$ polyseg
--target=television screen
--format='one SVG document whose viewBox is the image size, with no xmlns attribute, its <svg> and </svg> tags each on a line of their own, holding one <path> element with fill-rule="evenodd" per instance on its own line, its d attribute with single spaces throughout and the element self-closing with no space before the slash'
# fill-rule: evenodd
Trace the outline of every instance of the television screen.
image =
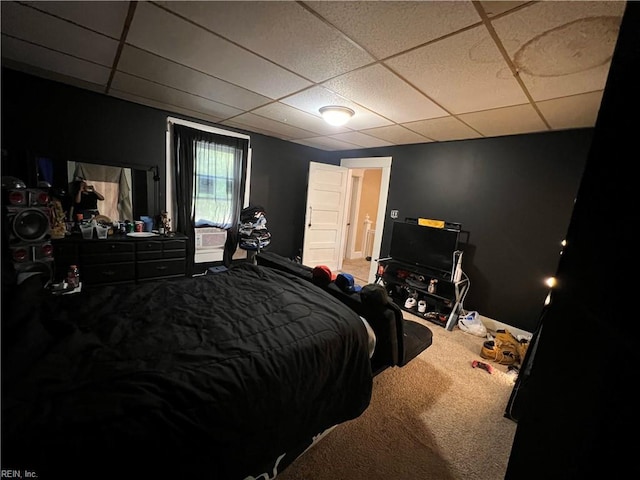
<svg viewBox="0 0 640 480">
<path fill-rule="evenodd" d="M 444 229 L 424 226 L 414 223 L 395 222 L 393 226 L 390 250 L 390 257 L 395 260 L 414 265 L 434 269 L 444 274 L 451 274 L 454 266 L 454 253 L 458 247 L 459 232 L 455 230 Z"/>
</svg>

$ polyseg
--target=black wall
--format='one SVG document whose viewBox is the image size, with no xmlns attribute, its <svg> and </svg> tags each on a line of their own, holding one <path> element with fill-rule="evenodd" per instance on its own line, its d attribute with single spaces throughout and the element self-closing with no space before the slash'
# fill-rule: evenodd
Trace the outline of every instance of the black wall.
<svg viewBox="0 0 640 480">
<path fill-rule="evenodd" d="M 488 317 L 531 332 L 535 331 L 548 291 L 543 279 L 555 274 L 579 182 L 591 141 L 592 128 L 567 131 L 471 140 L 390 147 L 335 153 L 334 158 L 378 156 L 392 156 L 391 176 L 381 254 L 386 257 L 390 246 L 392 221 L 389 210 L 399 210 L 399 219 L 421 217 L 457 222 L 468 232 L 468 244 L 464 246 L 463 266 L 472 284 L 464 304 L 466 309 L 475 310 Z"/>
<path fill-rule="evenodd" d="M 464 269 L 472 281 L 464 307 L 526 331 L 535 331 L 547 292 L 543 279 L 555 273 L 579 182 L 591 140 L 592 128 L 561 132 L 335 152 L 327 152 L 251 132 L 252 160 L 251 203 L 264 206 L 273 239 L 270 250 L 292 258 L 302 247 L 308 167 L 310 161 L 339 164 L 340 158 L 379 156 L 393 157 L 382 252 L 384 256 L 388 251 L 391 227 L 390 209 L 398 209 L 401 217 L 427 217 L 462 223 L 469 236 L 465 246 Z M 159 166 L 161 179 L 160 204 L 164 202 L 166 116 L 173 116 L 207 124 L 214 124 L 143 106 L 38 78 L 8 69 L 2 69 L 2 144 L 3 150 L 2 175 L 15 175 L 29 182 L 32 176 L 26 169 L 36 155 L 111 165 L 136 165 Z"/>
<path fill-rule="evenodd" d="M 264 207 L 267 214 L 268 227 L 273 239 L 269 249 L 287 257 L 294 257 L 302 246 L 308 167 L 310 161 L 327 163 L 328 155 L 324 151 L 258 134 L 239 130 L 169 112 L 148 107 L 50 81 L 9 69 L 2 68 L 2 175 L 18 176 L 30 186 L 36 185 L 35 156 L 43 156 L 62 161 L 70 160 L 109 165 L 158 167 L 161 179 L 159 183 L 160 206 L 165 204 L 166 121 L 169 116 L 250 134 L 253 153 L 250 202 Z"/>
</svg>

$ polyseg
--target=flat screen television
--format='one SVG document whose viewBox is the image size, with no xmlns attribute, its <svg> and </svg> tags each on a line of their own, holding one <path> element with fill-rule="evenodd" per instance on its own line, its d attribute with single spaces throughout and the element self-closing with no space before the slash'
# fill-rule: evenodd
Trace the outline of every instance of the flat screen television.
<svg viewBox="0 0 640 480">
<path fill-rule="evenodd" d="M 423 226 L 416 223 L 394 222 L 392 232 L 390 251 L 390 257 L 401 262 L 434 270 L 446 277 L 452 275 L 455 259 L 454 254 L 458 249 L 459 231 L 455 230 Z"/>
</svg>

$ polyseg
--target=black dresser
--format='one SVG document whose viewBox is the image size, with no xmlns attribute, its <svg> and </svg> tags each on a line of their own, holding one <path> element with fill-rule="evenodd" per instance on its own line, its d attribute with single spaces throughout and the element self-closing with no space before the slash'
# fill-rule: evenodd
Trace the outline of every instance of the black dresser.
<svg viewBox="0 0 640 480">
<path fill-rule="evenodd" d="M 173 236 L 133 237 L 125 235 L 111 235 L 106 239 L 84 239 L 79 235 L 73 235 L 60 239 L 52 239 L 54 262 L 54 281 L 60 281 L 65 278 L 70 265 L 76 264 L 79 268 L 81 280 L 84 285 L 101 285 L 131 282 L 142 282 L 166 278 L 186 276 L 186 248 L 187 236 L 179 234 Z"/>
</svg>

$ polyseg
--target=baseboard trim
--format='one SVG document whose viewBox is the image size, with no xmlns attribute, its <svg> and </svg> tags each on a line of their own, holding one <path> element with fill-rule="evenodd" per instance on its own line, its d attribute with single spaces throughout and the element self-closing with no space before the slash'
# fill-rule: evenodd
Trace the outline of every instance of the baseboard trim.
<svg viewBox="0 0 640 480">
<path fill-rule="evenodd" d="M 506 324 L 482 315 L 479 316 L 481 320 L 489 332 L 494 333 L 498 330 L 507 330 L 517 338 L 530 340 L 532 337 L 532 333 Z"/>
</svg>

